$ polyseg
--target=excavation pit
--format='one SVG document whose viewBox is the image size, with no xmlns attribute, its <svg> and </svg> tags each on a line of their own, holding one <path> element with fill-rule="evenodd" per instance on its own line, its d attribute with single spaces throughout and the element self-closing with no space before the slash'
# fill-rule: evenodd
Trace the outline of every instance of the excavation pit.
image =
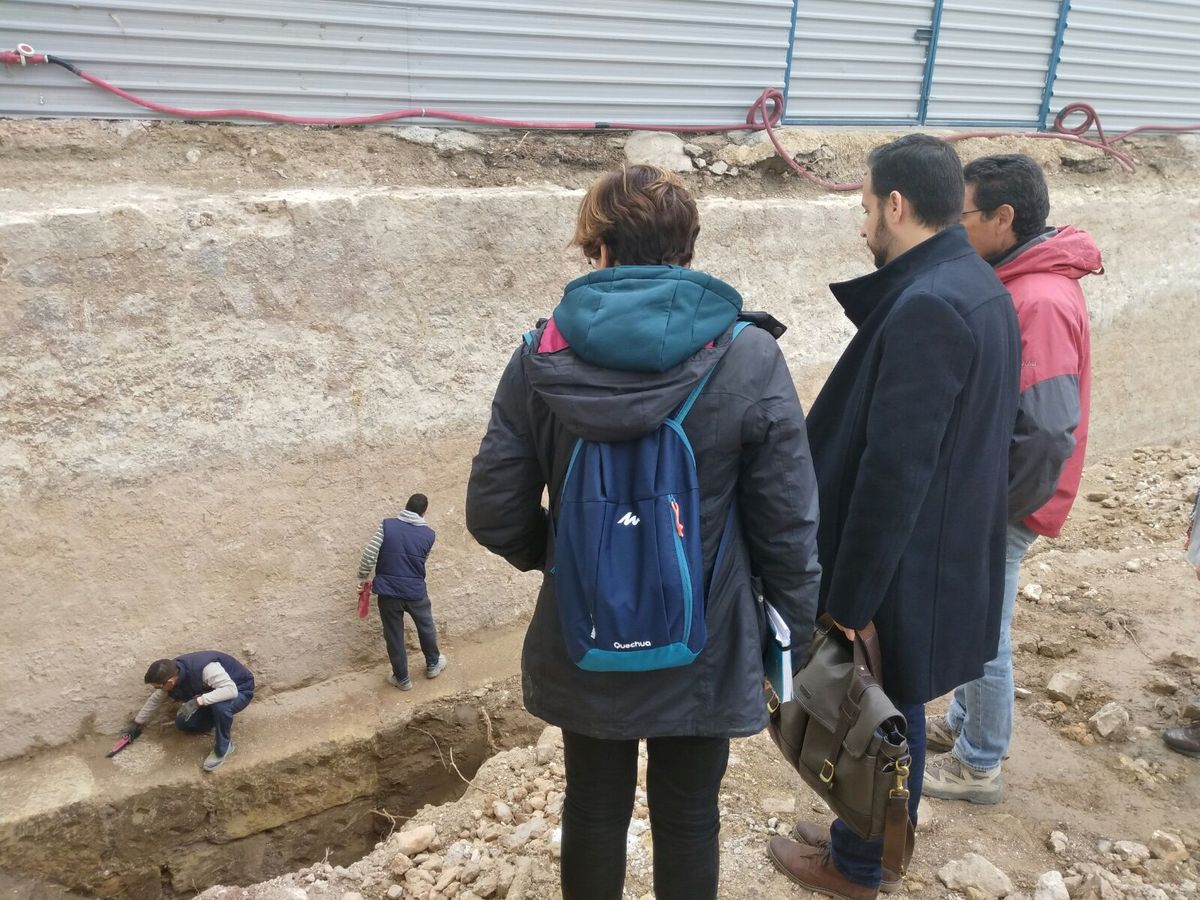
<svg viewBox="0 0 1200 900">
<path fill-rule="evenodd" d="M 242 739 L 248 751 L 208 777 L 189 765 L 204 749 L 205 740 L 162 729 L 147 735 L 112 760 L 84 758 L 79 750 L 42 762 L 13 807 L 0 817 L 0 869 L 22 882 L 24 891 L 40 881 L 48 897 L 51 884 L 85 895 L 136 900 L 190 896 L 214 884 L 250 884 L 320 861 L 346 866 L 360 858 L 425 804 L 439 804 L 459 797 L 482 762 L 497 751 L 533 742 L 544 726 L 522 710 L 516 684 L 463 695 L 408 704 L 382 693 L 398 715 L 387 716 L 368 734 L 337 734 L 337 708 L 353 702 L 351 695 L 337 698 L 335 708 L 300 716 L 277 751 L 259 745 L 273 729 L 290 727 L 287 721 L 260 722 Z M 104 738 L 83 742 L 99 750 Z M 116 772 L 112 778 L 103 777 L 106 765 Z"/>
</svg>

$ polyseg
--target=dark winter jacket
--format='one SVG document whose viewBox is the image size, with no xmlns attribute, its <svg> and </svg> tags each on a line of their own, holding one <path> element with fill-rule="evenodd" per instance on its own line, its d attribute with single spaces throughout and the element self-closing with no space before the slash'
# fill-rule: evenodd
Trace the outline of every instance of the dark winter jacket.
<svg viewBox="0 0 1200 900">
<path fill-rule="evenodd" d="M 239 693 L 254 693 L 255 681 L 253 675 L 241 662 L 228 654 L 218 651 L 199 651 L 175 657 L 174 661 L 178 667 L 178 682 L 169 693 L 170 697 L 178 701 L 185 702 L 211 690 L 202 677 L 203 669 L 212 662 L 219 663 L 237 686 Z"/>
<path fill-rule="evenodd" d="M 1016 416 L 1021 341 L 1011 299 L 990 267 L 976 255 L 959 225 L 929 239 L 872 274 L 830 287 L 858 330 L 813 405 L 807 422 L 821 498 L 820 545 L 822 606 L 844 627 L 860 628 L 873 619 L 879 631 L 886 692 L 899 702 L 922 703 L 980 676 L 985 663 L 996 656 L 1002 600 L 1007 516 L 1008 449 Z"/>
<path fill-rule="evenodd" d="M 1081 480 L 1088 434 L 1090 398 L 1090 333 L 1087 306 L 1079 281 L 1085 276 L 1102 271 L 1101 253 L 1089 234 L 1069 226 L 1052 230 L 1016 248 L 994 264 L 998 276 L 1011 294 L 1020 326 L 1022 342 L 1021 390 L 1016 429 L 1010 451 L 1009 516 L 1039 534 L 1054 537 L 1060 533 L 1073 504 Z"/>
<path fill-rule="evenodd" d="M 396 517 L 383 520 L 382 526 L 384 537 L 375 566 L 375 574 L 371 590 L 378 595 L 416 601 L 427 599 L 426 562 L 436 538 L 435 532 L 418 517 L 409 513 L 410 522 Z"/>
<path fill-rule="evenodd" d="M 481 544 L 522 570 L 551 569 L 553 558 L 542 495 L 547 484 L 553 509 L 576 438 L 606 441 L 634 439 L 658 428 L 716 361 L 721 362 L 686 419 L 685 430 L 696 454 L 701 500 L 701 527 L 706 579 L 711 579 L 706 608 L 707 644 L 695 662 L 686 667 L 639 673 L 601 673 L 581 670 L 568 659 L 559 620 L 553 576 L 546 573 L 523 649 L 523 683 L 526 708 L 547 722 L 598 738 L 617 739 L 656 736 L 734 736 L 754 734 L 765 726 L 760 608 L 751 589 L 751 568 L 762 577 L 766 596 L 784 616 L 800 646 L 807 647 L 812 631 L 820 575 L 815 554 L 817 503 L 801 408 L 783 356 L 769 333 L 753 326 L 729 343 L 742 300 L 731 287 L 704 274 L 678 267 L 628 267 L 600 270 L 571 283 L 553 318 L 559 340 L 542 342 L 543 333 L 514 353 L 498 385 L 488 429 L 472 468 L 466 506 L 468 528 Z M 734 502 L 740 514 L 719 571 L 712 572 L 722 528 Z M 564 343 L 570 346 L 553 352 L 537 352 Z"/>
</svg>

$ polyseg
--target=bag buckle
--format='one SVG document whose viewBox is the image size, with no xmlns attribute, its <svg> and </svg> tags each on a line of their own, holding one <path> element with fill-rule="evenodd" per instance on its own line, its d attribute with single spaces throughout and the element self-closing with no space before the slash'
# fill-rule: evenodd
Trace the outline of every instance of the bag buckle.
<svg viewBox="0 0 1200 900">
<path fill-rule="evenodd" d="M 823 762 L 821 771 L 819 775 L 821 782 L 828 786 L 832 784 L 835 771 L 834 765 L 827 757 Z"/>
<path fill-rule="evenodd" d="M 767 688 L 768 695 L 767 702 L 768 713 L 773 716 L 779 709 L 781 705 L 781 701 L 778 695 L 768 683 Z"/>
<path fill-rule="evenodd" d="M 889 792 L 889 798 L 909 799 L 910 793 L 905 784 L 910 773 L 909 767 L 902 763 L 897 763 L 895 767 L 895 786 Z"/>
</svg>

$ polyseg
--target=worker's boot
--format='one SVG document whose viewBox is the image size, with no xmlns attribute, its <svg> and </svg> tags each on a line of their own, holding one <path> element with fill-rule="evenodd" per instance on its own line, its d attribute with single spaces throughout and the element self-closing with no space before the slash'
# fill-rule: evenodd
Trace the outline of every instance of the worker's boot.
<svg viewBox="0 0 1200 900">
<path fill-rule="evenodd" d="M 202 763 L 202 769 L 207 772 L 213 771 L 220 767 L 227 758 L 233 753 L 235 748 L 232 742 L 228 746 L 224 755 L 218 755 L 215 749 L 208 755 Z"/>
</svg>

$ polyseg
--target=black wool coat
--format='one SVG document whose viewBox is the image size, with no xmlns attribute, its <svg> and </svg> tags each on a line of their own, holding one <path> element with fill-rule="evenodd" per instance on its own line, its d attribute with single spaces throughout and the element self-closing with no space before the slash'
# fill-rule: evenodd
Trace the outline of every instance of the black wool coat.
<svg viewBox="0 0 1200 900">
<path fill-rule="evenodd" d="M 1004 577 L 1009 443 L 1014 429 L 1019 389 L 1020 335 L 1011 298 L 990 267 L 972 250 L 960 225 L 932 237 L 875 272 L 830 288 L 858 330 L 811 408 L 807 424 L 820 495 L 819 556 L 822 569 L 821 604 L 843 627 L 860 628 L 873 619 L 880 634 L 885 690 L 896 702 L 923 703 L 980 676 L 997 651 Z"/>
</svg>

